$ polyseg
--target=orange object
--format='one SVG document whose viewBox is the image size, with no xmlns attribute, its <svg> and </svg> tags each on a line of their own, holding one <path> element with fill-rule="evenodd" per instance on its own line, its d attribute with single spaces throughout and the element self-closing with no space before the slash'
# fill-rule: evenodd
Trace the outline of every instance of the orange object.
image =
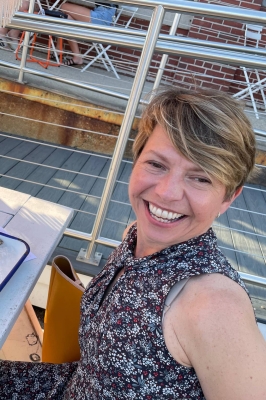
<svg viewBox="0 0 266 400">
<path fill-rule="evenodd" d="M 58 38 L 59 42 L 59 63 L 50 59 L 51 52 L 52 46 L 52 40 L 53 40 L 51 35 L 48 36 L 48 47 L 47 56 L 46 60 L 42 60 L 38 59 L 33 56 L 34 48 L 36 41 L 37 35 L 38 34 L 34 33 L 33 38 L 30 49 L 29 57 L 27 58 L 27 62 L 35 62 L 42 66 L 44 68 L 48 68 L 48 66 L 53 66 L 57 67 L 61 65 L 62 64 L 63 52 L 62 53 L 63 47 L 63 40 L 62 38 Z M 21 36 L 18 46 L 15 52 L 15 55 L 17 60 L 22 60 L 19 56 L 19 52 L 23 44 L 25 35 L 25 31 L 24 31 Z"/>
<path fill-rule="evenodd" d="M 77 361 L 80 359 L 80 351 L 78 338 L 78 334 L 80 319 L 80 304 L 82 295 L 85 290 L 76 273 L 69 259 L 60 255 L 53 258 L 47 303 L 44 320 L 44 331 L 42 349 L 42 361 L 45 362 L 60 364 L 61 363 Z"/>
</svg>

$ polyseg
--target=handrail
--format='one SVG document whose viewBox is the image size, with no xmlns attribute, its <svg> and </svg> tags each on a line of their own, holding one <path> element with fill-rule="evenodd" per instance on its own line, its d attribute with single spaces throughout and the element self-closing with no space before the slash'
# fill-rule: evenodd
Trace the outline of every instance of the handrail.
<svg viewBox="0 0 266 400">
<path fill-rule="evenodd" d="M 266 278 L 261 277 L 250 274 L 245 273 L 241 272 L 239 272 L 240 277 L 247 283 L 252 284 L 254 284 L 261 287 L 266 287 Z"/>
<path fill-rule="evenodd" d="M 237 51 L 232 50 L 227 45 L 225 51 L 219 51 L 223 46 L 214 45 L 212 41 L 208 46 L 203 46 L 203 41 L 198 45 L 196 39 L 193 44 L 188 42 L 179 43 L 179 37 L 172 37 L 170 41 L 168 36 L 164 34 L 164 40 L 158 40 L 154 50 L 159 53 L 163 54 L 184 56 L 189 57 L 197 57 L 209 61 L 215 61 L 221 63 L 229 63 L 238 65 L 240 64 L 247 67 L 260 68 L 264 68 L 266 63 L 266 52 L 261 49 L 257 52 L 248 50 L 243 46 L 233 46 Z M 77 24 L 72 21 L 68 21 L 60 20 L 59 23 L 53 24 L 38 22 L 38 16 L 35 16 L 37 22 L 26 19 L 18 18 L 20 19 L 13 18 L 9 27 L 16 29 L 32 31 L 39 33 L 47 33 L 48 35 L 63 36 L 67 38 L 73 38 L 86 41 L 117 45 L 129 48 L 142 49 L 145 42 L 144 38 L 140 37 L 136 38 L 131 35 L 129 40 L 128 35 L 122 30 L 123 34 L 118 33 L 114 33 L 110 37 L 110 32 L 112 32 L 112 27 L 109 28 L 109 33 L 99 30 L 99 32 L 91 28 L 84 28 L 85 23 L 79 23 L 83 28 L 76 28 Z M 256 55 L 258 54 L 264 54 L 264 57 Z"/>
<path fill-rule="evenodd" d="M 148 8 L 147 7 L 154 8 L 158 6 L 164 7 L 165 11 L 172 11 L 182 13 L 205 16 L 228 19 L 236 20 L 244 22 L 250 22 L 257 23 L 261 24 L 266 23 L 266 17 L 264 12 L 253 10 L 235 7 L 231 7 L 220 5 L 202 3 L 183 0 L 178 2 L 175 0 L 170 1 L 162 0 L 157 1 L 151 0 L 116 0 L 116 3 L 128 4 L 130 5 L 134 4 L 135 6 Z"/>
<path fill-rule="evenodd" d="M 257 48 L 241 45 L 230 44 L 219 42 L 209 41 L 177 35 L 165 34 L 160 33 L 157 39 L 177 43 L 202 46 L 217 49 L 224 49 L 231 50 L 258 55 L 266 55 L 266 50 L 262 48 Z M 64 19 L 60 20 L 60 25 L 72 26 L 81 29 L 94 32 L 95 31 L 106 32 L 108 35 L 113 34 L 118 34 L 126 36 L 140 37 L 145 38 L 146 36 L 146 31 L 141 30 L 137 30 L 115 26 L 106 26 L 93 24 L 93 25 L 88 26 L 88 24 L 83 22 L 74 20 L 70 21 Z M 52 24 L 56 21 L 51 17 L 33 14 L 27 14 L 20 12 L 16 12 L 9 26 L 13 28 L 18 28 L 22 26 L 18 24 L 20 19 L 25 21 L 27 20 L 45 23 L 45 28 L 48 23 Z M 122 42 L 117 44 L 124 44 L 131 48 L 133 43 L 128 43 L 128 38 L 126 43 Z M 101 39 L 101 43 L 104 43 L 105 38 L 104 35 Z M 107 42 L 104 44 L 110 44 L 110 41 L 107 36 Z M 94 40 L 98 39 L 96 35 L 93 39 Z"/>
<path fill-rule="evenodd" d="M 265 49 L 241 45 L 230 44 L 219 42 L 209 41 L 177 35 L 165 34 L 160 33 L 158 37 L 159 41 L 168 41 L 176 43 L 195 45 L 214 48 L 215 49 L 224 49 L 231 50 L 258 55 L 266 55 Z M 106 26 L 93 24 L 89 26 L 84 22 L 72 20 L 70 21 L 63 19 L 60 21 L 60 25 L 65 26 L 64 25 L 77 28 L 85 29 L 87 32 L 92 31 L 92 36 L 96 31 L 105 32 L 108 36 L 111 34 L 120 34 L 122 42 L 117 44 L 124 44 L 129 47 L 132 47 L 133 41 L 132 43 L 124 42 L 123 36 L 139 37 L 146 38 L 146 31 L 141 30 L 137 30 L 115 26 Z M 47 28 L 47 24 L 54 24 L 55 20 L 51 17 L 33 14 L 27 14 L 20 12 L 16 12 L 9 26 L 15 29 L 16 28 L 24 29 L 24 25 L 21 26 L 20 20 L 25 21 L 29 20 L 29 21 L 45 23 L 44 28 Z M 110 44 L 110 37 L 107 37 L 107 41 L 103 42 L 106 38 L 104 36 L 100 37 L 101 43 Z M 141 47 L 141 43 L 135 43 Z M 38 32 L 45 32 L 39 29 Z M 96 34 L 93 40 L 97 39 Z M 28 28 L 33 29 L 33 25 Z M 57 22 L 55 26 L 56 27 L 58 26 Z M 51 32 L 54 34 L 57 32 Z M 85 39 L 82 36 L 81 39 Z M 162 44 L 158 45 L 162 47 Z"/>
</svg>

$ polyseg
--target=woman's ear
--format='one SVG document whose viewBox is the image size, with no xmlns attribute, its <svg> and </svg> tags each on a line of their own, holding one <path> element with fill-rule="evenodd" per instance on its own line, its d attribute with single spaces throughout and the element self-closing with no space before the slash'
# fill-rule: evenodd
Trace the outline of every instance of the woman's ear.
<svg viewBox="0 0 266 400">
<path fill-rule="evenodd" d="M 235 192 L 230 200 L 231 200 L 231 203 L 242 193 L 243 187 L 242 185 L 241 187 L 237 188 Z"/>
<path fill-rule="evenodd" d="M 233 195 L 228 199 L 223 202 L 222 205 L 220 212 L 220 214 L 224 213 L 230 206 L 237 197 L 242 193 L 243 187 L 242 185 L 241 187 L 237 188 Z"/>
</svg>

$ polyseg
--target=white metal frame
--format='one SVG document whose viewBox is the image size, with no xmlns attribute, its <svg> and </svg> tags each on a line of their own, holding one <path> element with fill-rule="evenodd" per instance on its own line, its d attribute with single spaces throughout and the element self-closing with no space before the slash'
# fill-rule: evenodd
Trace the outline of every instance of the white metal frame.
<svg viewBox="0 0 266 400">
<path fill-rule="evenodd" d="M 57 8 L 59 9 L 67 0 L 64 0 L 60 6 L 58 7 L 56 7 L 60 2 L 60 0 L 56 0 L 51 7 L 48 0 L 46 0 L 47 9 L 50 10 L 54 10 Z M 51 41 L 52 51 L 54 55 L 56 64 L 60 64 L 60 62 L 57 51 L 56 46 L 55 48 L 53 37 Z M 41 14 L 45 14 L 44 10 L 41 4 L 41 2 L 40 0 L 36 0 L 37 3 L 39 7 L 39 13 Z"/>
<path fill-rule="evenodd" d="M 110 49 L 111 45 L 109 45 L 106 47 L 99 43 L 93 43 L 90 47 L 83 55 L 83 57 L 85 57 L 94 49 L 96 50 L 97 54 L 97 56 L 95 57 L 87 64 L 82 68 L 81 72 L 84 72 L 86 70 L 98 60 L 102 62 L 107 71 L 108 71 L 112 70 L 118 80 L 120 78 L 112 62 L 107 53 L 108 50 Z M 138 10 L 138 7 L 125 6 L 123 5 L 118 9 L 117 14 L 114 21 L 112 25 L 114 25 L 118 24 L 119 19 L 122 14 L 126 12 L 131 14 L 129 19 L 124 27 L 125 29 L 129 27 L 132 20 Z"/>
<path fill-rule="evenodd" d="M 242 67 L 245 78 L 247 84 L 247 88 L 237 93 L 234 97 L 237 97 L 241 99 L 246 98 L 249 94 L 252 104 L 256 118 L 259 119 L 259 115 L 255 99 L 254 94 L 260 91 L 264 103 L 264 107 L 266 110 L 266 100 L 264 90 L 266 83 L 266 78 L 261 79 L 257 69 L 252 70 L 245 67 Z M 247 40 L 251 40 L 255 41 L 255 47 L 258 48 L 259 42 L 261 39 L 263 26 L 256 25 L 246 24 L 245 31 L 245 36 L 244 45 L 247 46 Z M 251 73 L 255 73 L 257 80 L 255 83 L 251 83 L 250 80 Z"/>
<path fill-rule="evenodd" d="M 56 0 L 51 7 L 49 4 L 49 2 L 50 1 L 46 0 L 47 9 L 50 10 L 60 9 L 60 7 L 68 0 L 64 0 L 60 6 L 58 8 L 57 6 L 60 2 L 60 0 Z M 53 53 L 55 58 L 55 62 L 58 64 L 60 64 L 60 62 L 55 45 L 53 40 L 52 38 L 51 43 L 52 49 L 51 49 Z M 35 0 L 39 7 L 39 14 L 45 15 L 45 13 L 42 5 L 40 0 Z M 24 40 L 19 45 L 21 48 L 24 44 Z M 33 36 L 33 32 L 31 35 L 30 43 L 31 43 Z M 16 53 L 17 50 L 13 51 Z"/>
</svg>

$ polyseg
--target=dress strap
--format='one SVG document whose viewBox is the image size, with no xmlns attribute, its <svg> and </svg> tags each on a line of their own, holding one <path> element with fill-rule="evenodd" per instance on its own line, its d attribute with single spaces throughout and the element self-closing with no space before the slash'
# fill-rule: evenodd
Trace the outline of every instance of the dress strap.
<svg viewBox="0 0 266 400">
<path fill-rule="evenodd" d="M 171 305 L 176 298 L 182 290 L 186 284 L 189 279 L 188 277 L 177 282 L 170 290 L 165 301 L 162 319 L 163 322 L 166 312 L 170 309 Z"/>
</svg>

